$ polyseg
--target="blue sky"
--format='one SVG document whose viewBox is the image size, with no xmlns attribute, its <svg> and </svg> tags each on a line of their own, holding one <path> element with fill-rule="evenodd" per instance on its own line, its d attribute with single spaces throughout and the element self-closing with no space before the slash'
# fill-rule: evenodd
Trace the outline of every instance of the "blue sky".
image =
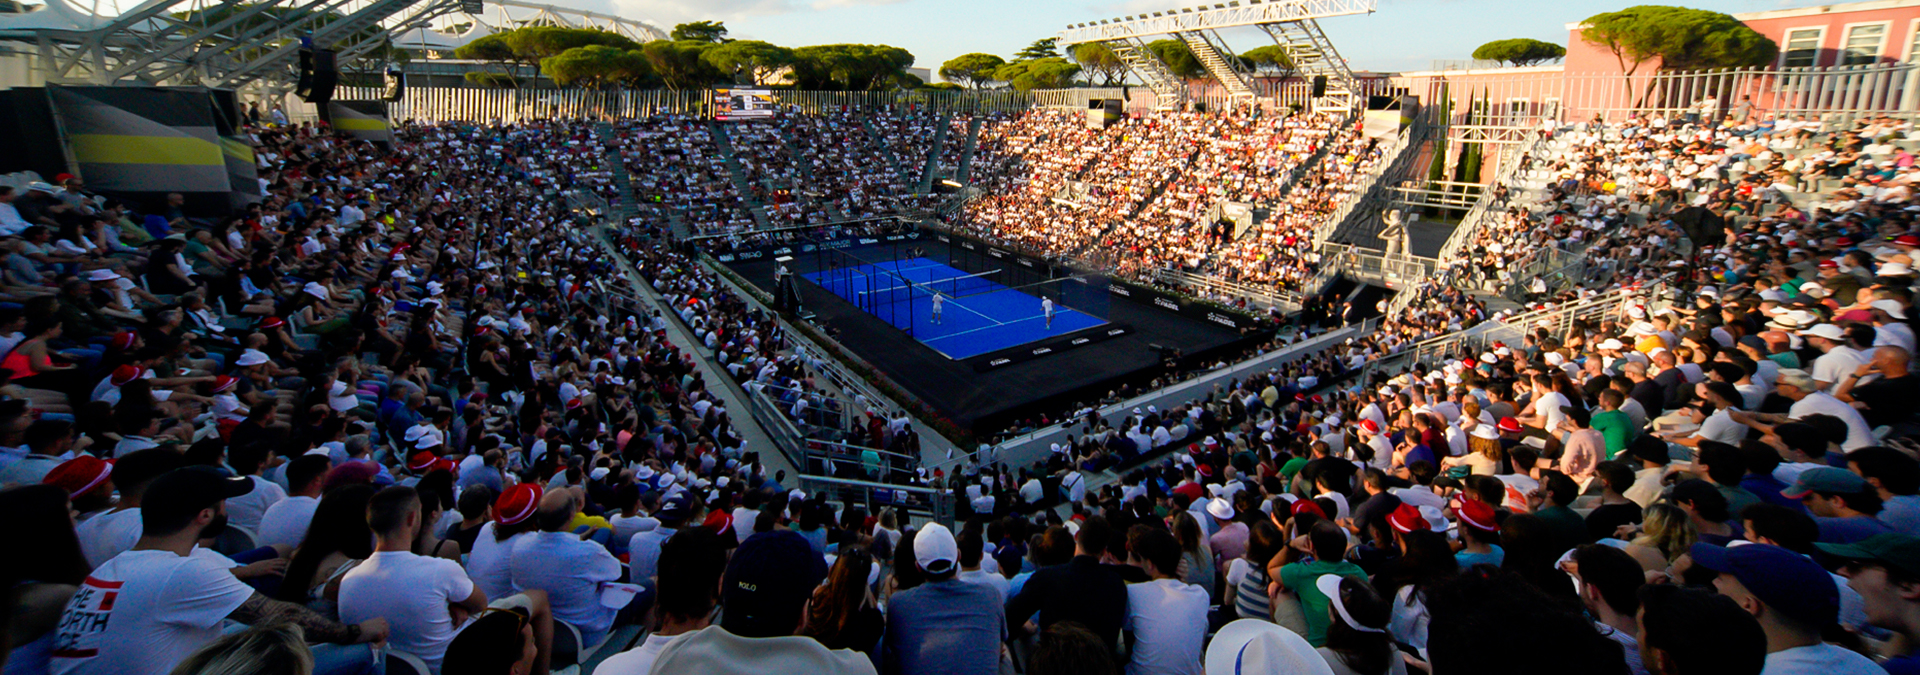
<svg viewBox="0 0 1920 675">
<path fill-rule="evenodd" d="M 1035 39 L 1052 36 L 1068 24 L 1201 4 L 1195 0 L 1121 0 L 1109 3 L 1078 0 L 652 0 L 544 0 L 552 3 L 652 20 L 663 26 L 699 19 L 724 20 L 735 38 L 759 39 L 788 46 L 842 43 L 878 43 L 903 47 L 917 56 L 916 66 L 936 70 L 947 58 L 980 51 L 1007 57 Z M 1355 70 L 1396 71 L 1427 69 L 1434 59 L 1466 59 L 1479 44 L 1495 39 L 1527 37 L 1565 44 L 1567 23 L 1648 0 L 1379 0 L 1376 14 L 1323 19 L 1320 24 Z M 1805 0 L 1692 0 L 1676 4 L 1733 13 L 1828 4 Z M 1263 34 L 1252 30 L 1227 33 L 1226 40 L 1240 51 L 1270 43 Z"/>
</svg>

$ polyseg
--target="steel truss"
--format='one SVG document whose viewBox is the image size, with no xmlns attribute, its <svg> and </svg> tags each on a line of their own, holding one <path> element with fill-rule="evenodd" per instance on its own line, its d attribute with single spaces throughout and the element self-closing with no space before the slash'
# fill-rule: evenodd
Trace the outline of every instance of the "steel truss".
<svg viewBox="0 0 1920 675">
<path fill-rule="evenodd" d="M 1359 106 L 1358 87 L 1349 68 L 1315 22 L 1318 18 L 1373 13 L 1377 0 L 1235 0 L 1229 3 L 1169 10 L 1074 25 L 1059 33 L 1058 45 L 1065 46 L 1097 42 L 1110 45 L 1134 74 L 1160 97 L 1158 108 L 1175 108 L 1186 101 L 1186 87 L 1157 56 L 1143 46 L 1149 38 L 1168 34 L 1182 40 L 1233 99 L 1258 97 L 1251 78 L 1216 31 L 1227 28 L 1257 26 L 1288 52 L 1296 72 L 1304 78 L 1326 78 L 1325 95 L 1315 98 L 1313 108 L 1350 110 Z"/>
</svg>

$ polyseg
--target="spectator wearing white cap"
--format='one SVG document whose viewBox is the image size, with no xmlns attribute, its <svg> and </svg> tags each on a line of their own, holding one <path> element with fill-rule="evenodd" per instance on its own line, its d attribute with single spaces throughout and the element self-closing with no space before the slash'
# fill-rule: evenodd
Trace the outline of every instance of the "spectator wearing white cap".
<svg viewBox="0 0 1920 675">
<path fill-rule="evenodd" d="M 1872 431 L 1859 411 L 1818 388 L 1814 378 L 1805 371 L 1797 369 L 1783 369 L 1776 383 L 1776 391 L 1794 402 L 1785 415 L 1736 411 L 1730 414 L 1733 420 L 1767 433 L 1777 425 L 1794 420 L 1801 420 L 1814 415 L 1828 415 L 1839 419 L 1847 425 L 1847 437 L 1840 445 L 1845 452 L 1873 445 L 1875 441 Z"/>
<path fill-rule="evenodd" d="M 1214 532 L 1207 540 L 1215 560 L 1229 560 L 1237 558 L 1245 554 L 1249 533 L 1247 523 L 1237 520 L 1232 495 L 1213 498 L 1206 503 L 1205 512 L 1214 524 Z"/>
<path fill-rule="evenodd" d="M 1815 361 L 1810 372 L 1819 391 L 1828 392 L 1845 374 L 1850 373 L 1867 361 L 1867 356 L 1848 345 L 1844 331 L 1836 325 L 1823 323 L 1801 332 L 1801 336 L 1812 346 L 1823 353 Z"/>
<path fill-rule="evenodd" d="M 1873 315 L 1873 324 L 1875 328 L 1875 346 L 1898 346 L 1912 353 L 1916 345 L 1916 338 L 1912 327 L 1907 323 L 1908 311 L 1899 301 L 1888 297 L 1871 302 L 1870 309 Z"/>
<path fill-rule="evenodd" d="M 913 560 L 927 578 L 922 584 L 893 595 L 888 602 L 887 624 L 882 651 L 882 671 L 904 675 L 920 675 L 926 673 L 995 673 L 999 670 L 1001 642 L 1006 638 L 1006 620 L 1000 594 L 990 586 L 962 581 L 956 578 L 960 568 L 960 547 L 949 529 L 935 522 L 913 534 Z"/>
</svg>

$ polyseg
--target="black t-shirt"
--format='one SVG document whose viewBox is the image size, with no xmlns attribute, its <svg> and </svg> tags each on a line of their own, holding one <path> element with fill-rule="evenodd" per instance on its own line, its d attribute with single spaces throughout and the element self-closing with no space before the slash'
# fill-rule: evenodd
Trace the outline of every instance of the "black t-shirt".
<svg viewBox="0 0 1920 675">
<path fill-rule="evenodd" d="M 1595 540 L 1614 537 L 1619 525 L 1642 522 L 1643 516 L 1641 506 L 1630 501 L 1622 504 L 1605 504 L 1597 507 L 1586 516 L 1585 521 L 1590 537 Z"/>
<path fill-rule="evenodd" d="M 1664 412 L 1665 396 L 1665 391 L 1663 387 L 1652 380 L 1644 380 L 1634 384 L 1628 396 L 1639 402 L 1649 417 L 1655 417 Z"/>
<path fill-rule="evenodd" d="M 1850 393 L 1854 399 L 1869 406 L 1861 412 L 1870 426 L 1894 425 L 1907 420 L 1920 410 L 1920 376 L 1909 374 L 1896 378 L 1883 378 L 1854 387 Z"/>
<path fill-rule="evenodd" d="M 1321 479 L 1324 473 L 1327 483 L 1343 489 L 1351 486 L 1350 479 L 1359 469 L 1350 461 L 1337 457 L 1330 456 L 1311 460 L 1301 469 L 1301 475 L 1311 484 Z"/>
</svg>

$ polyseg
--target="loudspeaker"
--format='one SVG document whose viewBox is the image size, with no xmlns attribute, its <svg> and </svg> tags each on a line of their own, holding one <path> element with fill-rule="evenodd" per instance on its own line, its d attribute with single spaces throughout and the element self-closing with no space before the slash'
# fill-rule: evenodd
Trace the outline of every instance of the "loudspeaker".
<svg viewBox="0 0 1920 675">
<path fill-rule="evenodd" d="M 397 68 L 389 68 L 385 74 L 385 90 L 383 99 L 390 102 L 397 102 L 403 99 L 405 91 L 405 74 Z"/>
<path fill-rule="evenodd" d="M 298 61 L 297 80 L 294 93 L 304 100 L 309 100 L 312 90 L 312 81 L 313 71 L 311 50 L 304 48 L 298 51 Z"/>
<path fill-rule="evenodd" d="M 331 100 L 338 81 L 338 76 L 335 60 L 335 54 L 332 50 L 316 49 L 309 54 L 303 50 L 302 55 L 303 74 L 302 81 L 309 83 L 305 93 L 301 94 L 303 100 L 312 103 L 324 103 Z"/>
<path fill-rule="evenodd" d="M 1328 81 L 1327 77 L 1323 75 L 1315 75 L 1312 81 L 1312 97 L 1319 98 L 1324 96 L 1326 92 Z"/>
</svg>

